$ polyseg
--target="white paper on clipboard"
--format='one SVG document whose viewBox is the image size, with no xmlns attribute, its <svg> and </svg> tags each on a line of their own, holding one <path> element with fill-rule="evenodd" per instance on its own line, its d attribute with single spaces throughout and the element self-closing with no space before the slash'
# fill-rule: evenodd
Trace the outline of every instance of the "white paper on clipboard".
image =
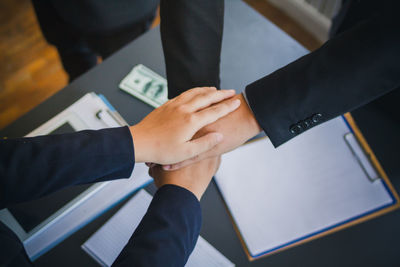
<svg viewBox="0 0 400 267">
<path fill-rule="evenodd" d="M 364 159 L 355 157 L 354 152 L 360 153 L 360 149 L 352 151 L 345 139 L 354 140 L 349 135 L 351 131 L 342 117 L 339 117 L 313 128 L 275 149 L 270 140 L 266 138 L 246 144 L 239 148 L 222 156 L 222 161 L 219 170 L 215 176 L 218 187 L 252 257 L 258 257 L 308 237 L 392 204 L 394 200 L 385 185 L 383 181 L 372 167 L 364 168 L 359 164 L 372 164 Z M 366 170 L 376 179 L 370 180 L 366 174 Z M 357 147 L 357 141 L 350 144 Z"/>
</svg>

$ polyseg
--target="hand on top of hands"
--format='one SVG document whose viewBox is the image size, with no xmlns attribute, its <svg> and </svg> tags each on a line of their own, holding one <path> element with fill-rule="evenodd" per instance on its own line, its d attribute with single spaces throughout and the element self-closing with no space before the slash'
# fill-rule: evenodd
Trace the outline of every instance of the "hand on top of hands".
<svg viewBox="0 0 400 267">
<path fill-rule="evenodd" d="M 211 149 L 223 140 L 223 134 L 217 131 L 210 130 L 200 136 L 193 138 L 196 133 L 205 126 L 214 122 L 235 110 L 240 106 L 241 102 L 238 98 L 232 98 L 235 94 L 235 90 L 218 90 L 213 87 L 199 87 L 187 91 L 154 110 L 139 123 L 130 127 L 134 143 L 135 157 L 135 162 L 152 162 L 160 164 L 174 164 L 194 157 Z"/>
<path fill-rule="evenodd" d="M 239 99 L 242 103 L 238 109 L 215 122 L 204 127 L 194 135 L 194 139 L 213 132 L 218 132 L 224 134 L 224 140 L 205 152 L 185 161 L 175 164 L 162 166 L 164 170 L 175 170 L 207 158 L 216 156 L 230 151 L 238 147 L 251 138 L 258 134 L 262 130 L 256 120 L 251 110 L 247 104 L 242 94 L 234 96 L 233 99 Z"/>
</svg>

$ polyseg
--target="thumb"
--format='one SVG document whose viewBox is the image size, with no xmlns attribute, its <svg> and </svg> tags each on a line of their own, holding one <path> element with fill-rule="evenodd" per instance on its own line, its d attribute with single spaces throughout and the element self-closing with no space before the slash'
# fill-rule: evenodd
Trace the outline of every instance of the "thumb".
<svg viewBox="0 0 400 267">
<path fill-rule="evenodd" d="M 208 151 L 215 147 L 218 144 L 223 140 L 223 134 L 221 133 L 216 132 L 212 132 L 207 134 L 196 139 L 192 140 L 189 142 L 191 147 L 190 151 L 190 155 L 186 155 L 189 157 L 187 158 L 191 158 Z"/>
</svg>

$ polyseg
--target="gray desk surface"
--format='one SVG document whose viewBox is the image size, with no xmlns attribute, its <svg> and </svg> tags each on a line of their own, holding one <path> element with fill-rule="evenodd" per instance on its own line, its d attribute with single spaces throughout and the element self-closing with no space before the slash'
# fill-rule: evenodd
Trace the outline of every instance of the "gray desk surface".
<svg viewBox="0 0 400 267">
<path fill-rule="evenodd" d="M 385 266 L 395 265 L 399 258 L 400 212 L 397 211 L 348 229 L 262 259 L 251 262 L 247 260 L 215 184 L 211 183 L 202 200 L 203 214 L 203 224 L 201 235 L 238 266 L 340 266 L 344 265 Z M 152 110 L 149 106 L 119 90 L 118 84 L 134 65 L 142 63 L 165 77 L 165 68 L 158 27 L 125 47 L 101 64 L 80 77 L 61 91 L 0 132 L 0 136 L 17 137 L 25 135 L 67 107 L 86 93 L 92 91 L 104 94 L 130 124 L 136 123 Z M 247 84 L 267 74 L 307 53 L 303 47 L 241 1 L 235 0 L 226 0 L 225 25 L 222 54 L 221 71 L 222 88 L 233 88 L 241 92 Z M 370 144 L 380 160 L 398 191 L 400 187 L 400 177 L 397 161 L 390 151 L 399 151 L 400 147 L 397 134 L 400 129 L 400 125 L 393 125 L 375 111 L 373 107 L 368 106 L 354 113 L 356 119 Z M 96 263 L 79 248 L 121 205 L 106 213 L 70 237 L 36 261 L 37 266 L 96 266 Z M 154 186 L 150 185 L 147 190 L 154 192 Z M 386 138 L 381 139 L 383 130 Z M 373 127 L 370 120 L 374 121 Z"/>
</svg>

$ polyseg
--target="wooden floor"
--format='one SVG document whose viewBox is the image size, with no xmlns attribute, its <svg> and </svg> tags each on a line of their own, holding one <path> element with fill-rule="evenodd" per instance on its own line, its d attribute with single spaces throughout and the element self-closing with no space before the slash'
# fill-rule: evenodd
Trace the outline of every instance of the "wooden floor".
<svg viewBox="0 0 400 267">
<path fill-rule="evenodd" d="M 30 0 L 0 0 L 0 130 L 67 85 L 67 76 L 62 67 L 56 49 L 46 43 L 40 31 Z M 311 50 L 319 47 L 320 43 L 308 33 L 300 27 L 296 23 L 283 13 L 269 4 L 264 0 L 245 0 L 253 7 L 266 17 L 300 42 L 302 45 Z M 159 24 L 159 17 L 158 16 L 152 26 Z"/>
<path fill-rule="evenodd" d="M 33 108 L 66 85 L 67 81 L 67 77 L 63 70 L 56 50 L 45 42 L 42 36 L 29 0 L 2 0 L 0 3 L 0 128 L 5 126 Z"/>
<path fill-rule="evenodd" d="M 246 2 L 265 17 L 291 36 L 295 39 L 306 48 L 311 51 L 316 49 L 321 46 L 321 42 L 303 28 L 296 22 L 283 12 L 276 8 L 265 0 L 243 0 Z"/>
</svg>

